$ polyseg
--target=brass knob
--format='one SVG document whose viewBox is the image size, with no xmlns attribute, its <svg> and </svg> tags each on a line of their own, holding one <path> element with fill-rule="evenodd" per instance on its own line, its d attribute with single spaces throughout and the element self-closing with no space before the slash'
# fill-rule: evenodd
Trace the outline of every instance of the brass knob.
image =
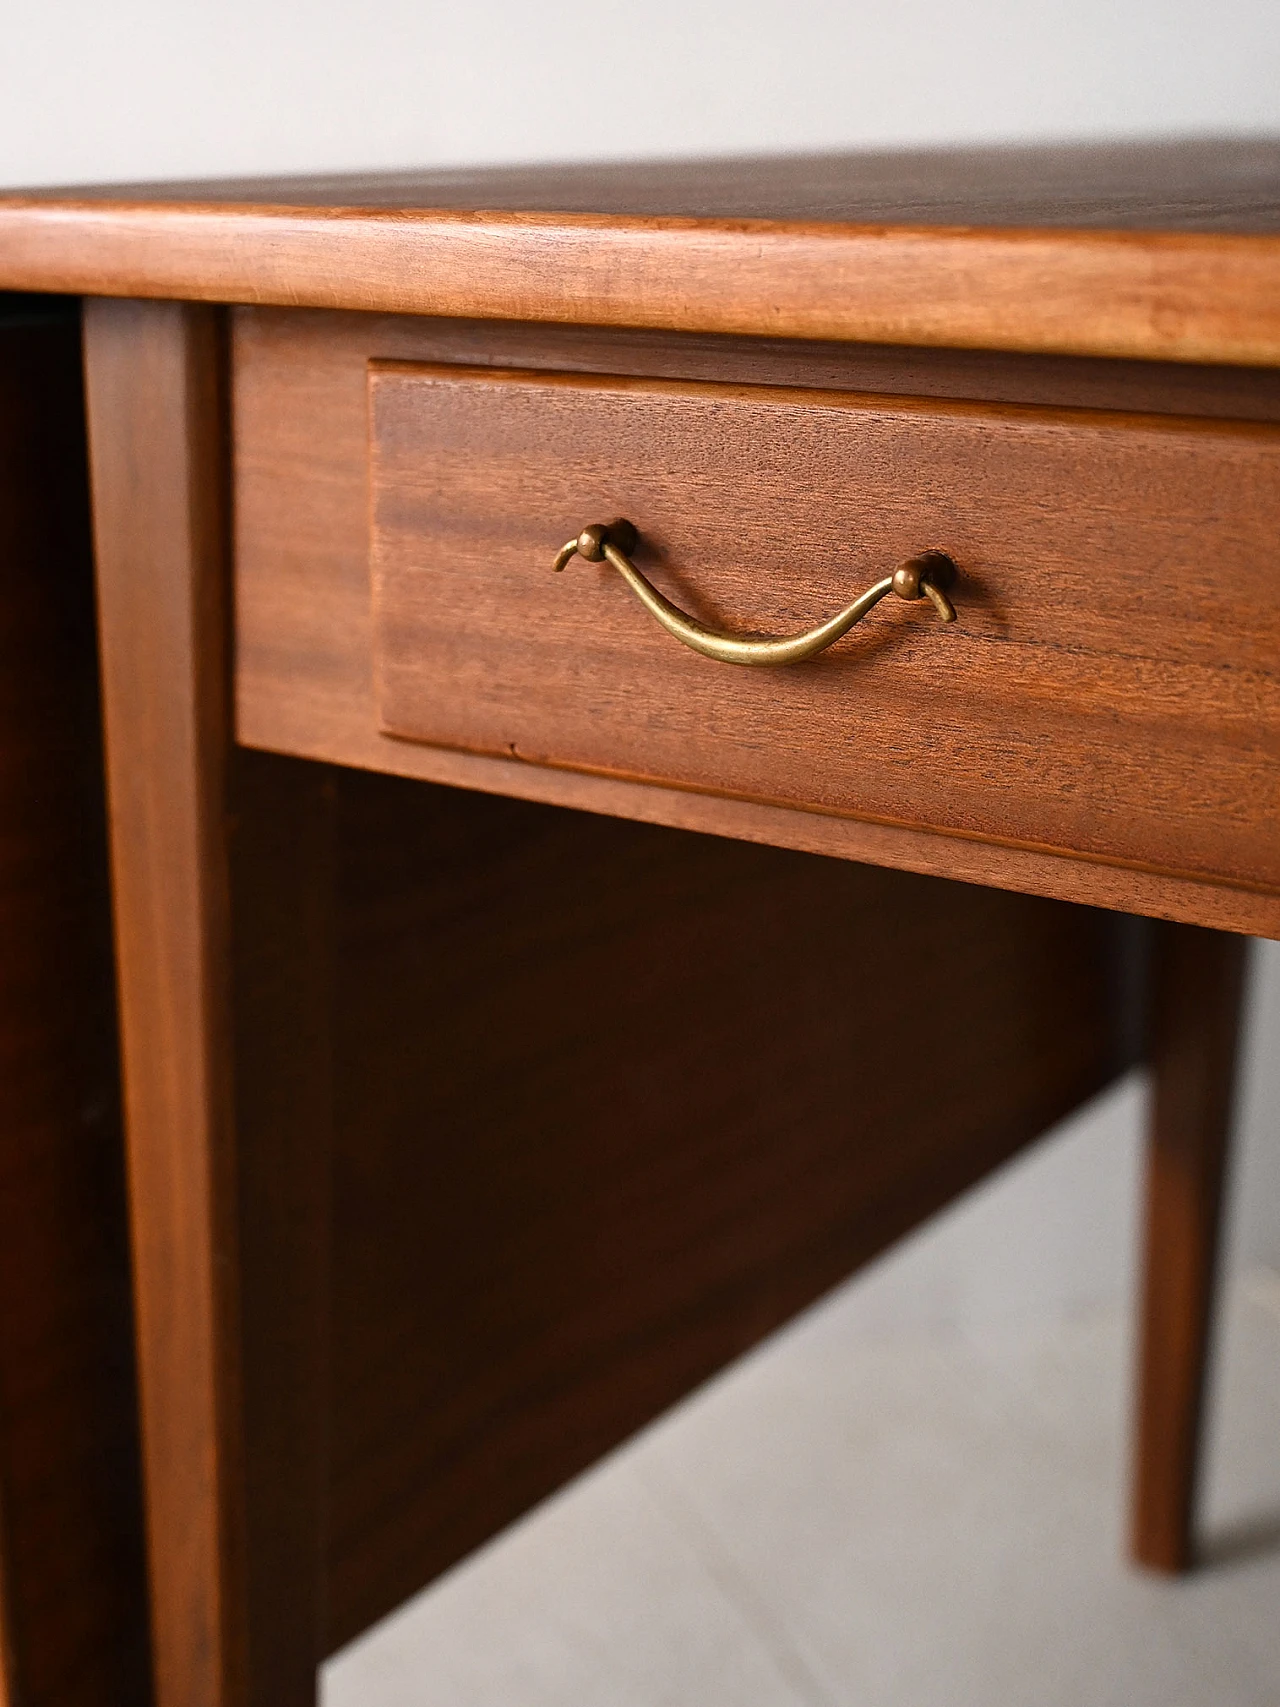
<svg viewBox="0 0 1280 1707">
<path fill-rule="evenodd" d="M 845 608 L 812 629 L 790 636 L 737 635 L 709 628 L 664 597 L 636 567 L 629 557 L 639 537 L 633 524 L 621 518 L 607 524 L 591 523 L 558 551 L 552 568 L 559 573 L 576 554 L 591 562 L 608 561 L 663 628 L 698 653 L 720 661 L 744 665 L 777 666 L 812 658 L 838 640 L 890 592 L 907 601 L 927 597 L 944 623 L 955 621 L 956 612 L 946 593 L 958 576 L 955 564 L 945 552 L 930 549 L 902 563 L 893 573 L 873 585 Z"/>
<path fill-rule="evenodd" d="M 904 600 L 916 600 L 923 596 L 928 597 L 943 622 L 953 622 L 956 616 L 955 609 L 943 591 L 953 584 L 957 574 L 956 566 L 949 555 L 931 548 L 902 563 L 891 576 L 892 591 Z"/>
</svg>

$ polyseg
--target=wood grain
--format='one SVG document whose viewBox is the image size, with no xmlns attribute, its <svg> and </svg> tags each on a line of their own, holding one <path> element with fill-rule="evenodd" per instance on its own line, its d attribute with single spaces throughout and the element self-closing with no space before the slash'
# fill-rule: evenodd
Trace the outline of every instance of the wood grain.
<svg viewBox="0 0 1280 1707">
<path fill-rule="evenodd" d="M 256 757 L 231 763 L 222 330 L 213 311 L 178 305 L 95 302 L 86 306 L 86 352 L 141 1400 L 156 1692 L 159 1707 L 287 1707 L 312 1701 L 320 1640 L 325 1407 L 323 1331 L 326 1268 L 328 1061 L 324 987 L 328 809 L 324 773 Z"/>
<path fill-rule="evenodd" d="M 102 647 L 110 815 L 157 1694 L 158 1702 L 207 1707 L 233 1699 L 244 1664 L 237 1613 L 234 1440 L 228 1386 L 235 1378 L 230 1302 L 223 1281 L 234 1232 L 229 1174 L 233 1093 L 227 1073 L 227 879 L 221 820 L 225 783 L 224 664 L 219 646 L 222 574 L 215 321 L 208 309 L 92 302 L 86 305 L 86 363 Z"/>
<path fill-rule="evenodd" d="M 341 779 L 335 1080 L 337 1086 L 330 1645 L 347 1640 L 947 1200 L 1118 1072 L 1138 1048 L 1131 920 L 1030 899 L 391 779 L 349 773 Z"/>
<path fill-rule="evenodd" d="M 1274 428 L 889 400 L 829 393 L 383 365 L 370 375 L 375 659 L 382 728 L 403 738 L 944 830 L 1280 889 L 1280 607 L 1267 549 L 1280 504 L 1280 437 Z M 711 624 L 740 632 L 791 633 L 812 625 L 927 546 L 942 546 L 959 565 L 959 622 L 943 629 L 925 601 L 910 609 L 892 598 L 821 659 L 783 670 L 718 668 L 664 635 L 608 565 L 548 572 L 557 546 L 590 520 L 627 515 L 642 529 L 637 561 L 671 597 Z"/>
<path fill-rule="evenodd" d="M 257 754 L 235 754 L 230 802 L 238 1289 L 239 1446 L 243 1480 L 243 1552 L 247 1677 L 242 1699 L 251 1707 L 310 1707 L 327 1624 L 328 1477 L 331 1449 L 330 1320 L 330 1196 L 334 1085 L 331 1072 L 335 783 L 326 770 Z"/>
<path fill-rule="evenodd" d="M 1257 386 L 1219 392 L 1219 377 L 1153 367 L 982 359 L 911 352 L 699 340 L 257 310 L 242 310 L 235 321 L 237 536 L 237 724 L 241 740 L 275 750 L 723 834 L 1265 934 L 1280 932 L 1280 906 L 1274 893 L 1090 859 L 1066 858 L 1040 846 L 994 844 L 978 830 L 941 835 L 900 824 L 851 819 L 535 767 L 525 763 L 419 746 L 379 736 L 372 684 L 365 375 L 369 357 L 505 362 L 617 373 L 710 376 L 783 385 L 866 386 L 918 395 L 974 396 L 986 389 L 1013 399 L 1175 410 L 1221 403 L 1262 420 L 1275 410 L 1274 376 L 1250 376 Z"/>
<path fill-rule="evenodd" d="M 115 1032 L 78 317 L 74 304 L 0 302 L 0 1552 L 0 1698 L 18 1707 L 142 1707 L 150 1695 L 129 1277 Z"/>
<path fill-rule="evenodd" d="M 1136 149 L 988 150 L 560 170 L 132 188 L 0 197 L 0 287 L 469 316 L 694 331 L 1249 364 L 1280 363 L 1279 149 L 1271 142 Z"/>
<path fill-rule="evenodd" d="M 1083 228 L 1264 232 L 1280 230 L 1280 140 L 1254 137 L 1127 142 L 938 147 L 687 159 L 640 160 L 188 181 L 181 183 L 120 184 L 38 192 L 55 202 L 73 194 L 98 201 L 172 201 L 407 209 L 490 210 L 896 224 L 1056 226 Z"/>
<path fill-rule="evenodd" d="M 447 362 L 462 365 L 812 387 L 888 394 L 1280 421 L 1280 370 L 855 343 L 478 320 L 463 318 L 382 315 L 337 311 L 243 307 L 231 311 L 239 360 L 275 360 L 291 369 L 308 368 L 314 385 L 318 368 L 377 358 Z"/>
<path fill-rule="evenodd" d="M 1147 1168 L 1145 1253 L 1130 1548 L 1135 1561 L 1166 1573 L 1184 1571 L 1194 1562 L 1193 1522 L 1199 1477 L 1203 1404 L 1214 1306 L 1222 1200 L 1235 1087 L 1240 1014 L 1248 944 L 1235 936 L 1164 924 L 1156 931 L 1153 960 L 1154 995 L 1149 1050 L 1153 1089 Z"/>
</svg>

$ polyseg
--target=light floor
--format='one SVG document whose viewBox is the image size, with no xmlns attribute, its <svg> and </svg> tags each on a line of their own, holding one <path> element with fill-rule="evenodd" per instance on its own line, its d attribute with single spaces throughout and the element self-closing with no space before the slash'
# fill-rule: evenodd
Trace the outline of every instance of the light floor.
<svg viewBox="0 0 1280 1707">
<path fill-rule="evenodd" d="M 875 1272 L 843 1290 L 337 1656 L 324 1670 L 323 1707 L 853 1707 L 1280 1707 L 1280 1275 L 1257 1268 L 1232 1283 L 1225 1313 L 1207 1503 L 1208 1568 L 1174 1584 L 1133 1573 L 1119 1562 L 1129 1350 L 1127 1313 L 1117 1307 L 973 1341 L 935 1330 L 886 1334 L 874 1308 Z"/>
</svg>

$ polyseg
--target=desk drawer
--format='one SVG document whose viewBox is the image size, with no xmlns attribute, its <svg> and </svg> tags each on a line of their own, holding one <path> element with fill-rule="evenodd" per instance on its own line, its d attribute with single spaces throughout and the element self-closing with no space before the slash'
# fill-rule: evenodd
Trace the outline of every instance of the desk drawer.
<svg viewBox="0 0 1280 1707">
<path fill-rule="evenodd" d="M 1123 862 L 1265 886 L 1280 883 L 1280 581 L 1274 544 L 1280 515 L 1280 434 L 1271 426 L 878 398 L 825 392 L 374 363 L 370 370 L 376 681 L 383 730 L 407 739 Z M 612 567 L 574 558 L 560 575 L 550 570 L 557 547 L 587 524 L 623 515 L 641 530 L 634 561 L 670 599 L 715 628 L 779 633 L 807 628 L 925 548 L 941 548 L 958 564 L 957 622 L 943 626 L 928 603 L 888 598 L 820 657 L 781 668 L 746 669 L 700 657 L 659 628 Z"/>
</svg>

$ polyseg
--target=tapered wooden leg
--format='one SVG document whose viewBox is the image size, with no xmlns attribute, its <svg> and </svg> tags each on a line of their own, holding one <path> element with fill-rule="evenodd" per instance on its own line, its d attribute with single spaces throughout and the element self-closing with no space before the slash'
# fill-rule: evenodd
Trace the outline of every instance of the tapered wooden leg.
<svg viewBox="0 0 1280 1707">
<path fill-rule="evenodd" d="M 157 1707 L 304 1707 L 313 1700 L 322 1624 L 327 1229 L 329 785 L 322 769 L 233 750 L 230 719 L 222 331 L 218 310 L 174 304 L 94 301 L 86 305 L 85 340 L 133 1260 Z"/>
<path fill-rule="evenodd" d="M 1164 1572 L 1180 1572 L 1190 1567 L 1206 1364 L 1210 1340 L 1224 1176 L 1227 1158 L 1247 939 L 1191 926 L 1160 924 L 1154 941 L 1150 1065 L 1152 1080 L 1131 1544 L 1134 1561 Z"/>
</svg>

